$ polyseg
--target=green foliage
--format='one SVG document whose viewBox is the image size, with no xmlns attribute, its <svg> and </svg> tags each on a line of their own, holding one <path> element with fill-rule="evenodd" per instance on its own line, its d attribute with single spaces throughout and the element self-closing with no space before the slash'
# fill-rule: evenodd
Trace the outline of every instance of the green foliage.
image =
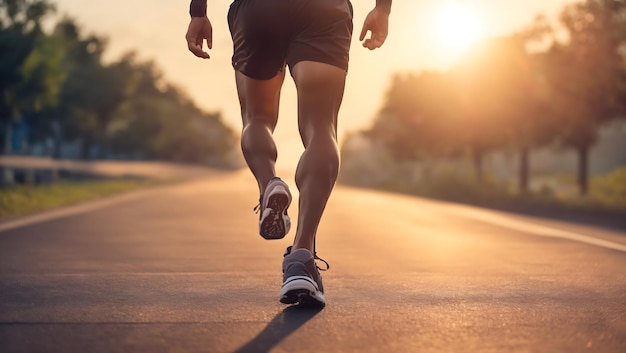
<svg viewBox="0 0 626 353">
<path fill-rule="evenodd" d="M 582 2 L 569 5 L 561 13 L 561 22 L 565 28 L 569 37 L 565 43 L 556 43 L 545 55 L 545 62 L 547 66 L 551 89 L 552 114 L 559 122 L 560 129 L 557 138 L 566 145 L 576 148 L 579 156 L 578 182 L 581 194 L 585 195 L 588 189 L 588 151 L 596 141 L 598 129 L 603 123 L 626 113 L 626 53 L 622 50 L 626 42 L 626 4 L 620 0 L 587 0 Z"/>
<path fill-rule="evenodd" d="M 598 129 L 604 122 L 626 115 L 626 2 L 617 0 L 586 0 L 568 6 L 562 11 L 561 22 L 569 37 L 565 42 L 556 40 L 555 30 L 543 18 L 538 18 L 531 27 L 507 37 L 489 39 L 470 51 L 462 61 L 446 73 L 425 72 L 394 77 L 382 108 L 371 128 L 363 133 L 376 144 L 384 146 L 398 162 L 427 160 L 434 158 L 450 158 L 468 153 L 473 159 L 477 183 L 483 179 L 483 159 L 487 153 L 494 150 L 517 149 L 519 154 L 519 184 L 522 192 L 526 191 L 528 184 L 529 149 L 559 142 L 576 148 L 580 156 L 578 181 L 583 195 L 587 189 L 588 150 L 595 141 Z M 542 52 L 529 51 L 529 45 L 547 42 L 551 46 Z"/>
<path fill-rule="evenodd" d="M 563 141 L 572 146 L 590 146 L 596 139 L 597 128 L 604 122 L 626 112 L 622 110 L 619 103 L 625 96 L 620 87 L 620 78 L 624 76 L 626 58 L 620 51 L 620 46 L 626 43 L 626 37 L 622 31 L 626 25 L 626 8 L 616 8 L 612 6 L 622 2 L 610 0 L 588 0 L 566 6 L 561 15 L 561 20 L 569 36 L 567 42 L 555 44 L 545 55 L 545 62 L 548 68 L 547 73 L 550 80 L 553 114 L 557 116 L 561 123 L 560 135 Z"/>
<path fill-rule="evenodd" d="M 212 164 L 220 163 L 219 159 L 227 155 L 237 141 L 234 132 L 224 124 L 220 114 L 202 112 L 179 88 L 163 82 L 159 71 L 152 62 L 139 63 L 130 54 L 113 64 L 120 77 L 127 77 L 126 86 L 127 94 L 132 98 L 122 102 L 109 126 L 108 134 L 112 152 L 129 155 L 139 155 L 151 159 L 163 159 L 184 162 Z"/>
<path fill-rule="evenodd" d="M 473 204 L 482 206 L 525 211 L 541 210 L 550 211 L 580 211 L 586 213 L 608 214 L 626 216 L 626 167 L 621 167 L 606 175 L 591 178 L 591 187 L 588 195 L 581 198 L 575 188 L 576 179 L 571 175 L 543 175 L 545 182 L 533 191 L 523 193 L 517 192 L 506 183 L 500 182 L 488 174 L 484 175 L 482 181 L 464 171 L 457 165 L 437 169 L 428 173 L 421 173 L 417 179 L 410 169 L 400 167 L 390 168 L 383 177 L 362 178 L 363 173 L 377 173 L 374 171 L 352 166 L 347 170 L 342 170 L 341 182 L 351 185 L 373 188 L 443 200 Z"/>
<path fill-rule="evenodd" d="M 450 147 L 455 147 L 450 142 L 458 137 L 450 127 L 454 124 L 452 120 L 456 109 L 454 93 L 449 76 L 445 74 L 434 72 L 424 72 L 418 75 L 395 76 L 386 97 L 386 101 L 373 126 L 367 133 L 372 139 L 381 141 L 399 160 L 414 159 L 419 158 L 425 154 L 436 155 L 446 155 L 453 152 Z"/>
<path fill-rule="evenodd" d="M 55 55 L 50 62 L 43 60 L 43 55 L 51 53 L 51 48 L 45 45 L 42 41 L 41 23 L 45 17 L 54 11 L 54 6 L 45 0 L 0 0 L 0 152 L 4 147 L 5 130 L 10 124 L 15 122 L 24 114 L 43 109 L 47 105 L 54 104 L 54 96 L 58 87 L 57 71 L 54 67 Z"/>
<path fill-rule="evenodd" d="M 143 158 L 205 163 L 217 166 L 231 165 L 230 152 L 236 144 L 235 133 L 223 123 L 220 113 L 204 113 L 179 89 L 167 83 L 154 63 L 138 61 L 134 53 L 129 53 L 110 63 L 103 62 L 102 57 L 106 50 L 107 39 L 97 35 L 84 35 L 82 29 L 73 19 L 64 17 L 56 25 L 52 33 L 41 32 L 40 22 L 54 8 L 45 0 L 0 0 L 0 114 L 0 149 L 4 148 L 6 129 L 19 121 L 26 122 L 30 131 L 29 142 L 33 143 L 49 138 L 53 139 L 57 148 L 64 142 L 79 141 L 82 146 L 82 158 L 106 158 L 110 157 Z M 92 155 L 93 147 L 97 147 L 99 155 Z"/>
<path fill-rule="evenodd" d="M 626 167 L 618 168 L 618 169 L 605 176 L 591 178 L 591 187 L 590 192 L 587 198 L 589 203 L 590 202 L 597 204 L 607 208 L 620 210 L 626 212 Z"/>
<path fill-rule="evenodd" d="M 464 202 L 480 202 L 489 201 L 500 198 L 505 191 L 502 186 L 492 180 L 488 175 L 479 180 L 474 177 L 469 177 L 460 175 L 449 170 L 448 172 L 440 173 L 435 177 L 429 178 L 414 186 L 413 193 L 415 194 L 449 200 Z"/>
<path fill-rule="evenodd" d="M 48 0 L 0 0 L 0 29 L 11 28 L 19 29 L 25 33 L 35 30 L 39 30 L 43 19 L 56 9 Z"/>
<path fill-rule="evenodd" d="M 503 198 L 508 199 L 510 203 L 514 203 L 523 204 L 531 206 L 546 206 L 557 207 L 563 209 L 584 211 L 590 213 L 608 213 L 620 215 L 626 215 L 626 167 L 621 167 L 606 175 L 592 177 L 590 181 L 591 186 L 588 194 L 581 198 L 576 189 L 576 178 L 571 175 L 561 175 L 543 176 L 552 182 L 546 183 L 535 192 L 523 195 L 509 194 L 503 196 Z"/>
</svg>

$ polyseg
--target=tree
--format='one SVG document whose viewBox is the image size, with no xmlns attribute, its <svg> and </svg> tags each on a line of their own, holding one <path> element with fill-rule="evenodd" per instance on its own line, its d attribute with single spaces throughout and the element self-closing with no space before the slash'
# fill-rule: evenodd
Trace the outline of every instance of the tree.
<svg viewBox="0 0 626 353">
<path fill-rule="evenodd" d="M 511 67 L 520 64 L 516 61 L 520 57 L 519 48 L 511 38 L 495 38 L 482 42 L 471 52 L 452 71 L 459 107 L 456 113 L 456 127 L 462 134 L 457 138 L 469 151 L 473 159 L 477 180 L 481 181 L 483 177 L 483 162 L 485 154 L 494 149 L 504 146 L 511 139 L 508 134 L 513 114 L 517 114 L 518 89 L 525 90 L 516 86 L 520 73 Z"/>
<path fill-rule="evenodd" d="M 618 0 L 588 0 L 584 2 L 567 6 L 561 15 L 561 21 L 568 33 L 568 40 L 564 43 L 555 43 L 546 55 L 551 89 L 551 97 L 554 109 L 553 113 L 560 122 L 561 131 L 560 136 L 564 143 L 575 148 L 578 154 L 578 182 L 581 195 L 586 195 L 588 188 L 588 157 L 590 149 L 596 141 L 598 128 L 605 122 L 624 113 L 626 73 L 625 56 L 622 48 L 626 43 L 626 2 Z"/>
<path fill-rule="evenodd" d="M 55 94 L 58 88 L 58 81 L 55 77 L 59 72 L 53 73 L 54 56 L 51 61 L 44 60 L 44 55 L 52 53 L 52 49 L 46 45 L 42 39 L 41 21 L 54 11 L 54 7 L 46 0 L 0 0 L 0 151 L 4 151 L 6 131 L 25 114 L 33 113 L 44 108 L 45 104 L 53 104 Z"/>
<path fill-rule="evenodd" d="M 50 9 L 44 0 L 0 0 L 0 66 L 2 94 L 0 98 L 0 133 L 4 138 L 6 128 L 18 121 L 27 121 L 32 139 L 44 139 L 54 136 L 57 148 L 65 141 L 82 141 L 82 158 L 92 158 L 94 146 L 100 153 L 94 157 L 109 158 L 113 152 L 119 155 L 142 156 L 150 158 L 225 165 L 227 156 L 236 143 L 235 133 L 224 124 L 219 113 L 207 113 L 198 108 L 184 92 L 168 83 L 153 62 L 138 62 L 134 53 L 130 53 L 113 62 L 104 62 L 102 58 L 108 40 L 97 35 L 84 35 L 79 25 L 71 18 L 62 18 L 51 33 L 43 33 L 39 22 Z M 59 149 L 53 155 L 59 156 Z"/>
<path fill-rule="evenodd" d="M 165 82 L 160 72 L 152 62 L 137 62 L 133 53 L 126 55 L 113 65 L 119 70 L 128 70 L 129 81 L 127 85 L 129 99 L 124 102 L 116 113 L 116 117 L 111 123 L 111 147 L 114 152 L 134 156 L 140 155 L 145 158 L 169 160 L 217 165 L 227 162 L 225 158 L 235 145 L 236 139 L 234 132 L 224 124 L 219 113 L 206 113 L 197 108 L 190 98 L 179 89 Z"/>
<path fill-rule="evenodd" d="M 532 55 L 528 52 L 527 45 L 531 40 L 535 40 L 535 33 L 543 33 L 541 25 L 532 29 L 533 33 L 530 38 L 527 33 L 520 33 L 492 40 L 486 53 L 488 57 L 483 64 L 488 73 L 479 78 L 475 77 L 476 81 L 472 86 L 485 99 L 480 103 L 483 107 L 483 113 L 491 117 L 492 128 L 496 128 L 503 139 L 492 140 L 493 146 L 500 148 L 505 147 L 512 147 L 518 151 L 518 188 L 523 193 L 528 191 L 529 180 L 530 150 L 535 147 L 549 143 L 553 138 L 555 129 L 553 122 L 550 118 L 549 104 L 547 94 L 547 81 L 538 55 Z"/>
<path fill-rule="evenodd" d="M 110 64 L 104 64 L 101 60 L 107 44 L 106 39 L 95 35 L 83 36 L 78 25 L 71 18 L 65 18 L 56 26 L 53 36 L 62 42 L 66 53 L 62 65 L 68 74 L 60 91 L 60 103 L 57 110 L 46 112 L 57 121 L 66 139 L 80 139 L 82 143 L 82 158 L 90 158 L 91 149 L 95 145 L 100 147 L 100 157 L 106 156 L 109 149 L 109 141 L 107 132 L 115 113 L 123 102 L 129 97 L 128 85 L 131 79 L 132 69 L 122 61 Z"/>
<path fill-rule="evenodd" d="M 434 72 L 423 72 L 418 75 L 397 75 L 393 79 L 384 104 L 372 127 L 367 133 L 370 137 L 383 142 L 398 160 L 411 160 L 434 156 L 445 156 L 452 152 L 456 146 L 449 138 L 450 130 L 449 124 L 455 111 L 455 102 L 448 76 L 444 73 Z"/>
<path fill-rule="evenodd" d="M 513 73 L 509 85 L 511 104 L 509 111 L 510 117 L 510 123 L 508 131 L 511 145 L 518 150 L 518 190 L 524 194 L 528 191 L 530 179 L 530 149 L 551 143 L 554 139 L 556 128 L 555 119 L 552 119 L 549 97 L 549 86 L 546 74 L 546 67 L 543 60 L 543 51 L 537 51 L 554 42 L 554 30 L 544 16 L 538 15 L 531 25 L 509 37 L 508 61 L 511 65 L 510 69 Z"/>
</svg>

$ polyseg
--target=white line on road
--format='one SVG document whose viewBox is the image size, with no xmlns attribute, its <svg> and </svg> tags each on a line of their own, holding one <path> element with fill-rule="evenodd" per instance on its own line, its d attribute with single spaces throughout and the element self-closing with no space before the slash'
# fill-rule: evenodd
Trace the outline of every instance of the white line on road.
<svg viewBox="0 0 626 353">
<path fill-rule="evenodd" d="M 134 191 L 127 194 L 125 194 L 110 196 L 100 200 L 90 201 L 71 206 L 66 206 L 56 209 L 44 211 L 40 213 L 25 216 L 12 220 L 10 220 L 0 223 L 0 232 L 39 223 L 84 213 L 96 210 L 123 202 L 135 199 L 148 194 L 152 189 Z"/>
<path fill-rule="evenodd" d="M 605 248 L 626 252 L 626 245 L 578 233 L 535 224 L 488 212 L 462 206 L 448 206 L 454 207 L 455 211 L 464 216 L 481 221 L 511 229 L 540 236 L 560 238 L 584 243 Z"/>
</svg>

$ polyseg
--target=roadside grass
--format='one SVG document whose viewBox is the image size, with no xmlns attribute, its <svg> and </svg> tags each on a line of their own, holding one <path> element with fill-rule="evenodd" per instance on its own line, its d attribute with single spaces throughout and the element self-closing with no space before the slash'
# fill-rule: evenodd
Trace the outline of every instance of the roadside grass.
<svg viewBox="0 0 626 353">
<path fill-rule="evenodd" d="M 165 181 L 142 179 L 106 179 L 102 180 L 69 181 L 63 180 L 55 183 L 36 185 L 16 185 L 0 187 L 0 218 L 19 216 L 27 214 L 105 197 L 120 193 L 172 183 L 172 181 Z"/>
<path fill-rule="evenodd" d="M 524 195 L 517 193 L 511 196 L 515 199 L 519 199 L 532 204 L 560 207 L 566 209 L 590 212 L 607 213 L 614 213 L 626 215 L 626 167 L 621 167 L 606 175 L 600 176 L 594 176 L 590 178 L 587 196 L 580 196 L 576 181 L 573 175 L 557 175 L 544 177 L 542 181 L 543 185 L 536 190 Z"/>
<path fill-rule="evenodd" d="M 599 208 L 611 211 L 617 211 L 626 214 L 626 167 L 622 167 L 604 176 L 592 177 L 588 195 L 583 198 L 570 195 L 565 197 L 564 201 L 576 207 L 586 207 Z"/>
<path fill-rule="evenodd" d="M 373 185 L 358 185 L 396 192 L 444 200 L 505 209 L 543 209 L 571 211 L 578 211 L 591 214 L 596 213 L 608 214 L 626 217 L 626 166 L 615 170 L 607 175 L 591 177 L 588 194 L 584 197 L 580 196 L 574 176 L 568 175 L 555 175 L 541 176 L 537 187 L 526 193 L 520 193 L 514 180 L 504 183 L 496 180 L 488 175 L 484 175 L 483 180 L 479 181 L 472 177 L 445 172 L 432 177 L 410 182 L 408 178 L 401 176 L 390 177 Z M 349 179 L 345 180 L 347 184 L 351 184 Z"/>
</svg>

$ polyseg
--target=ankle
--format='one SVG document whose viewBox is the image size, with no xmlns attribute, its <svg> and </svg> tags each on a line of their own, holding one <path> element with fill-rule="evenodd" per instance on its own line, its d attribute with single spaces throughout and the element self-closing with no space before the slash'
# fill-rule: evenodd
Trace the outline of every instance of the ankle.
<svg viewBox="0 0 626 353">
<path fill-rule="evenodd" d="M 314 250 L 313 246 L 307 246 L 296 244 L 294 244 L 291 249 L 292 252 L 299 249 L 305 249 L 312 253 L 314 256 Z"/>
</svg>

